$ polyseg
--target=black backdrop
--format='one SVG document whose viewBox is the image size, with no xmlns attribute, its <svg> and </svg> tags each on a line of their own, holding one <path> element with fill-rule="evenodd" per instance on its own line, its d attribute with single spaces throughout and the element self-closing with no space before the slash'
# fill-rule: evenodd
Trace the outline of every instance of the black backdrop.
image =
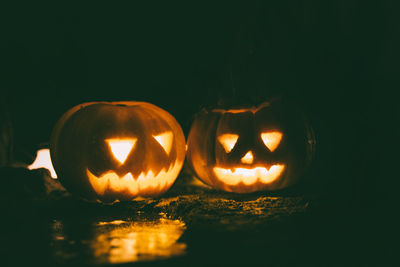
<svg viewBox="0 0 400 267">
<path fill-rule="evenodd" d="M 298 100 L 304 107 L 315 129 L 318 140 L 318 179 L 329 181 L 323 184 L 333 195 L 346 196 L 346 203 L 370 203 L 376 196 L 385 197 L 391 193 L 389 181 L 396 180 L 382 166 L 382 158 L 387 159 L 384 142 L 398 135 L 387 130 L 395 106 L 389 93 L 398 87 L 400 54 L 400 46 L 397 14 L 400 7 L 393 1 L 358 1 L 354 0 L 326 1 L 309 0 L 305 1 L 209 1 L 181 1 L 148 1 L 144 4 L 130 3 L 109 3 L 74 4 L 53 2 L 43 3 L 17 3 L 1 7 L 1 94 L 13 120 L 16 149 L 30 151 L 40 143 L 48 141 L 52 126 L 68 108 L 85 101 L 108 100 L 132 100 L 149 101 L 171 112 L 182 125 L 184 132 L 188 133 L 193 115 L 202 107 L 216 102 L 234 93 L 238 99 L 272 95 L 282 93 Z"/>
</svg>

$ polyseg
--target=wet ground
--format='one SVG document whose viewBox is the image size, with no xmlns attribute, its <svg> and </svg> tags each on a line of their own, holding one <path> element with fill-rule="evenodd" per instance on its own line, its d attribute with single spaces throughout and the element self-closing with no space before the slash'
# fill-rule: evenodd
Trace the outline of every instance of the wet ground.
<svg viewBox="0 0 400 267">
<path fill-rule="evenodd" d="M 382 223 L 377 214 L 358 212 L 350 207 L 344 207 L 339 195 L 336 201 L 315 193 L 300 190 L 275 193 L 240 195 L 215 191 L 196 182 L 189 173 L 183 172 L 176 183 L 166 195 L 158 199 L 150 199 L 107 205 L 85 202 L 70 196 L 56 181 L 49 178 L 45 170 L 10 169 L 2 172 L 2 177 L 19 178 L 2 189 L 2 214 L 1 237 L 3 266 L 43 266 L 120 265 L 183 266 L 228 265 L 239 264 L 245 266 L 251 264 L 271 266 L 333 266 L 392 266 L 393 248 L 389 243 L 391 232 L 382 226 L 392 222 Z"/>
</svg>

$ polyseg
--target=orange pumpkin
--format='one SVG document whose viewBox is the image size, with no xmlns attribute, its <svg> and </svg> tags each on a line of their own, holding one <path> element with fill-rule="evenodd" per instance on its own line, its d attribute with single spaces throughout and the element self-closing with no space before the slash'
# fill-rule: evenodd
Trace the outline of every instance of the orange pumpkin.
<svg viewBox="0 0 400 267">
<path fill-rule="evenodd" d="M 263 102 L 259 106 L 225 109 L 204 109 L 196 116 L 191 128 L 188 139 L 187 161 L 197 176 L 205 183 L 215 188 L 231 192 L 246 193 L 258 191 L 283 189 L 297 182 L 311 161 L 314 150 L 315 139 L 312 129 L 301 113 L 296 110 L 288 109 L 279 101 Z"/>
<path fill-rule="evenodd" d="M 176 179 L 183 164 L 185 156 L 185 139 L 182 129 L 173 116 L 164 110 L 150 103 L 133 102 L 99 102 L 85 103 L 74 107 L 64 114 L 57 123 L 53 131 L 51 141 L 51 155 L 54 167 L 61 183 L 72 193 L 89 200 L 97 200 L 105 202 L 112 202 L 120 200 L 131 200 L 137 197 L 152 197 L 160 195 L 168 190 Z"/>
</svg>

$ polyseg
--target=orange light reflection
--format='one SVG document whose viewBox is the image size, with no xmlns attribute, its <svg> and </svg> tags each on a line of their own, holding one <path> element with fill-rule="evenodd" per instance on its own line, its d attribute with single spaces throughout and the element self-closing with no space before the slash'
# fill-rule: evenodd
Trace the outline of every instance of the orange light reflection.
<svg viewBox="0 0 400 267">
<path fill-rule="evenodd" d="M 96 228 L 96 233 L 90 244 L 93 251 L 93 255 L 97 261 L 108 263 L 122 263 L 149 260 L 153 260 L 159 258 L 167 258 L 174 256 L 185 254 L 186 244 L 177 242 L 185 230 L 185 224 L 179 220 L 159 219 L 158 221 L 150 222 L 126 222 L 122 223 L 118 219 L 117 223 L 109 222 L 110 223 L 100 222 Z"/>
</svg>

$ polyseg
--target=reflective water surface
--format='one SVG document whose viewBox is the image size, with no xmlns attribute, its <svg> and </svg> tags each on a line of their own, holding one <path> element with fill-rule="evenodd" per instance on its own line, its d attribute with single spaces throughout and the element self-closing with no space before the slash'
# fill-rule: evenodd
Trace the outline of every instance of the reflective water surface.
<svg viewBox="0 0 400 267">
<path fill-rule="evenodd" d="M 52 227 L 53 230 L 52 239 L 53 254 L 57 262 L 65 263 L 78 262 L 84 261 L 90 263 L 98 264 L 113 263 L 121 263 L 164 259 L 184 254 L 186 249 L 186 244 L 178 241 L 186 228 L 184 222 L 178 220 L 174 220 L 163 218 L 159 218 L 154 220 L 143 220 L 135 221 L 123 220 L 101 221 L 94 222 L 88 225 L 80 225 L 76 222 L 73 223 L 54 220 Z M 79 228 L 81 234 L 77 235 L 76 228 Z"/>
</svg>

